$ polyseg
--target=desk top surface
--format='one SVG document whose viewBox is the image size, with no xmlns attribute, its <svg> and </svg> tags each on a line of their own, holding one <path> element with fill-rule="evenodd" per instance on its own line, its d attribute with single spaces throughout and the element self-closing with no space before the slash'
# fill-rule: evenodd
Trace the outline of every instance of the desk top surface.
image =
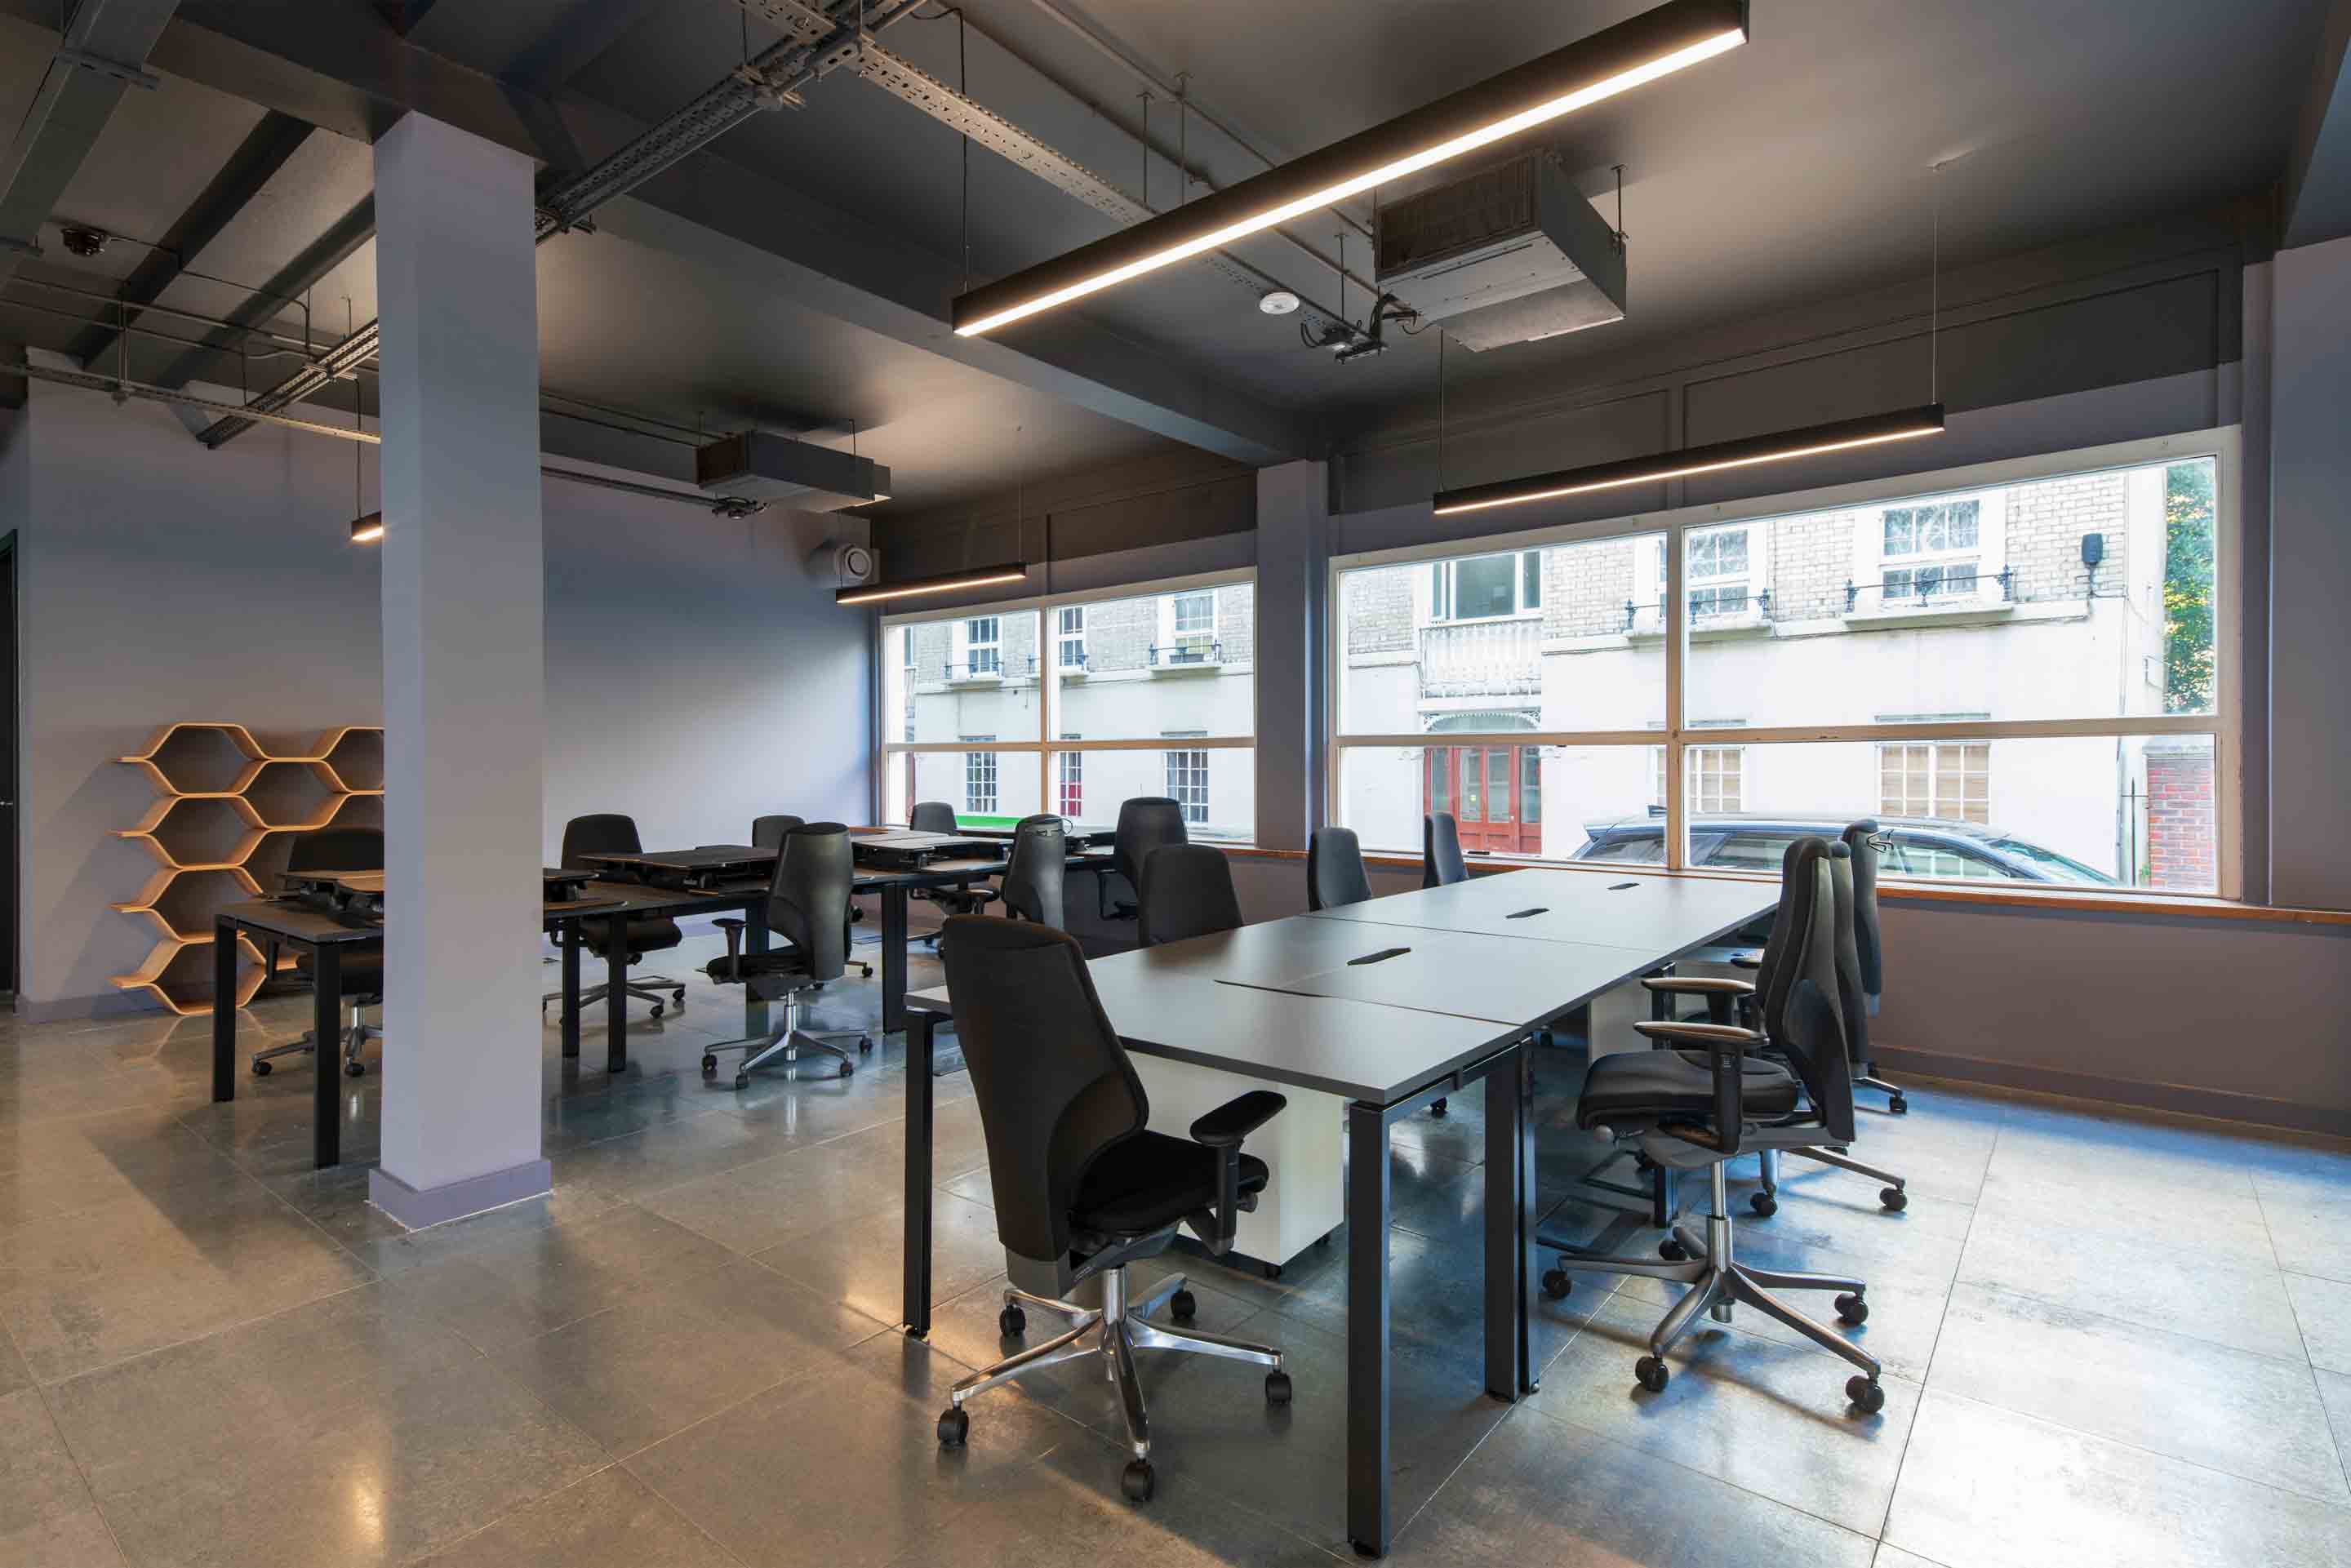
<svg viewBox="0 0 2351 1568">
<path fill-rule="evenodd" d="M 1768 915 L 1778 906 L 1777 883 L 1656 877 L 1614 878 L 1599 873 L 1530 868 L 1442 887 L 1416 890 L 1318 912 L 1304 918 L 1646 950 L 1658 962 L 1669 961 Z"/>
</svg>

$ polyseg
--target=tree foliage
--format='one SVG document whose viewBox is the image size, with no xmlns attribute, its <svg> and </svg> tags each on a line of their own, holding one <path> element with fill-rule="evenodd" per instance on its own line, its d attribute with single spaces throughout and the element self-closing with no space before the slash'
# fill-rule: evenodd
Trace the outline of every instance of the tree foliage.
<svg viewBox="0 0 2351 1568">
<path fill-rule="evenodd" d="M 2166 559 L 2164 583 L 2164 706 L 2167 713 L 2209 712 L 2212 705 L 2215 659 L 2213 615 L 2214 548 L 2216 523 L 2213 466 L 2209 461 L 2174 465 L 2168 470 L 2165 487 Z"/>
</svg>

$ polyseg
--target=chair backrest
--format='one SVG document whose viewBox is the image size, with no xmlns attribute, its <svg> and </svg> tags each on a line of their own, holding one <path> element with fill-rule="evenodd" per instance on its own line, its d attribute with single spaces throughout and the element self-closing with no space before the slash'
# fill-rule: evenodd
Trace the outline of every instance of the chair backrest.
<svg viewBox="0 0 2351 1568">
<path fill-rule="evenodd" d="M 753 820 L 751 843 L 755 848 L 780 850 L 785 835 L 793 829 L 803 825 L 804 819 L 792 813 L 758 816 Z"/>
<path fill-rule="evenodd" d="M 1874 1012 L 1883 989 L 1882 946 L 1877 895 L 1879 823 L 1872 818 L 1849 823 L 1841 836 L 1851 851 L 1855 901 L 1855 926 L 1860 982 L 1870 1010 Z"/>
<path fill-rule="evenodd" d="M 1468 879 L 1466 864 L 1460 846 L 1457 821 L 1450 812 L 1434 812 L 1426 815 L 1424 836 L 1424 888 L 1459 883 Z"/>
<path fill-rule="evenodd" d="M 1341 827 L 1323 827 L 1311 831 L 1306 865 L 1310 912 L 1368 901 L 1373 896 L 1356 832 Z"/>
<path fill-rule="evenodd" d="M 941 950 L 957 1035 L 984 1126 L 998 1233 L 1008 1252 L 1057 1269 L 1065 1266 L 1071 1245 L 1071 1207 L 1087 1169 L 1104 1150 L 1143 1130 L 1150 1114 L 1146 1093 L 1100 1003 L 1077 940 L 1040 924 L 979 915 L 955 915 L 946 920 Z"/>
<path fill-rule="evenodd" d="M 643 848 L 633 819 L 626 814 L 601 813 L 575 817 L 567 823 L 561 844 L 561 863 L 565 869 L 586 869 L 580 856 L 601 853 L 638 853 Z"/>
<path fill-rule="evenodd" d="M 1782 901 L 1774 922 L 1769 974 L 1758 973 L 1765 1032 L 1799 1078 L 1830 1139 L 1841 1143 L 1855 1136 L 1854 1110 L 1846 1035 L 1861 1004 L 1852 934 L 1853 890 L 1850 852 L 1843 842 L 1811 834 L 1792 843 L 1783 855 Z M 1825 1027 L 1817 1009 L 1800 999 L 1808 991 L 1831 1005 Z"/>
<path fill-rule="evenodd" d="M 1066 851 L 1066 823 L 1059 815 L 1042 814 L 1026 817 L 1017 824 L 1006 870 L 1000 880 L 998 894 L 1008 910 L 1035 923 L 1058 928 L 1064 926 L 1064 890 Z"/>
<path fill-rule="evenodd" d="M 1178 844 L 1159 846 L 1144 860 L 1138 889 L 1138 937 L 1147 947 L 1238 927 L 1242 921 L 1229 866 L 1222 852 L 1210 845 Z"/>
<path fill-rule="evenodd" d="M 844 973 L 853 861 L 848 828 L 835 821 L 798 825 L 785 834 L 771 882 L 768 920 L 769 926 L 804 954 L 809 977 L 820 982 L 838 978 Z"/>
<path fill-rule="evenodd" d="M 1122 802 L 1115 831 L 1112 868 L 1140 894 L 1143 866 L 1152 852 L 1161 846 L 1188 844 L 1188 834 L 1180 803 L 1169 797 L 1131 798 Z"/>
<path fill-rule="evenodd" d="M 290 872 L 357 871 L 381 871 L 385 865 L 384 834 L 381 829 L 352 826 L 322 828 L 295 835 L 289 847 L 287 869 Z"/>
<path fill-rule="evenodd" d="M 933 800 L 917 802 L 914 805 L 910 819 L 910 829 L 915 831 L 952 834 L 959 831 L 956 810 L 949 802 Z"/>
</svg>

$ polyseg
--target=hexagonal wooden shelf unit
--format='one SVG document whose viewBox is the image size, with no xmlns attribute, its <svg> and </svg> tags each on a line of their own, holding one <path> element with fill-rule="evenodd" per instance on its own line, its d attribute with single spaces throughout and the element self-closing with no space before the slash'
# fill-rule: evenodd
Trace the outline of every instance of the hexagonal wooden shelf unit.
<svg viewBox="0 0 2351 1568">
<path fill-rule="evenodd" d="M 116 759 L 141 770 L 158 795 L 138 822 L 113 836 L 141 842 L 160 868 L 136 897 L 111 907 L 152 924 L 160 940 L 136 971 L 111 978 L 117 988 L 146 991 L 176 1014 L 200 1013 L 212 1006 L 212 913 L 224 904 L 263 894 L 257 871 L 273 875 L 272 840 L 343 821 L 380 819 L 382 776 L 381 726 L 345 726 L 329 729 L 301 752 L 272 754 L 242 725 L 219 721 L 188 721 L 163 726 L 141 750 Z M 236 1003 L 244 1006 L 267 977 L 262 953 L 241 936 Z M 278 967 L 291 967 L 294 956 L 284 953 Z"/>
</svg>

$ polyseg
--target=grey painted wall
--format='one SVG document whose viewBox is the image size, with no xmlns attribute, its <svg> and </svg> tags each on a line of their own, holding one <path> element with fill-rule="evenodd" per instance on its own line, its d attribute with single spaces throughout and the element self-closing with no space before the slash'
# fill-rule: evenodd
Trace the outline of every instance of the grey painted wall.
<svg viewBox="0 0 2351 1568">
<path fill-rule="evenodd" d="M 2351 831 L 2346 825 L 2351 763 L 2351 238 L 2279 252 L 2273 266 L 2271 497 L 2272 890 L 2278 903 L 2351 908 Z"/>
<path fill-rule="evenodd" d="M 351 447 L 290 432 L 256 430 L 218 453 L 206 452 L 166 409 L 36 382 L 7 445 L 30 455 L 28 514 L 17 526 L 24 557 L 23 1008 L 41 1017 L 120 1006 L 107 979 L 133 967 L 152 946 L 148 929 L 107 906 L 137 892 L 152 866 L 143 849 L 107 836 L 137 817 L 152 796 L 134 770 L 110 763 L 167 719 L 212 716 L 243 721 L 272 740 L 306 741 L 329 724 L 379 721 L 381 710 L 378 556 L 346 543 L 352 502 Z M 830 559 L 804 567 L 808 549 L 862 522 L 775 511 L 736 524 L 683 507 L 549 480 L 545 486 L 548 755 L 545 851 L 552 860 L 565 818 L 594 809 L 632 812 L 649 842 L 702 842 L 746 837 L 752 816 L 775 810 L 856 821 L 865 813 L 871 743 L 867 618 L 832 605 Z"/>
</svg>

